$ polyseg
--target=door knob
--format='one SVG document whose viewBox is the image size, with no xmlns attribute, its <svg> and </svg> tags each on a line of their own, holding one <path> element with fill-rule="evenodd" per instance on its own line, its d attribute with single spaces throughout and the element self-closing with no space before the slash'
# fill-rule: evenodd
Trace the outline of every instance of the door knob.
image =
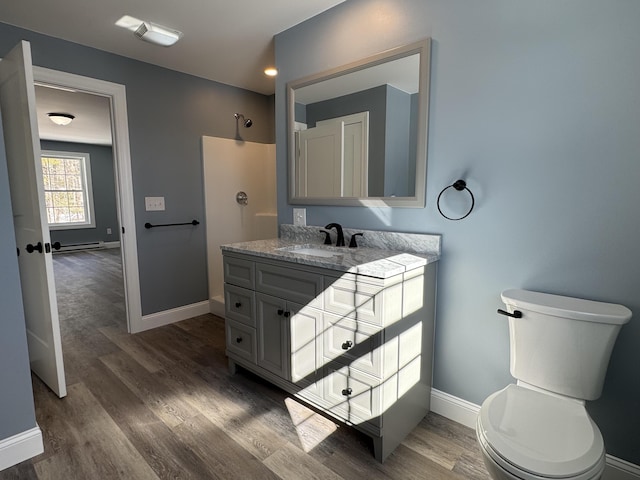
<svg viewBox="0 0 640 480">
<path fill-rule="evenodd" d="M 41 242 L 39 242 L 35 245 L 31 244 L 27 244 L 26 247 L 26 249 L 28 253 L 32 253 L 35 251 L 39 251 L 37 252 L 42 253 L 43 251 L 43 247 Z"/>
<path fill-rule="evenodd" d="M 52 248 L 55 250 L 60 250 L 61 246 L 60 242 L 58 241 L 57 241 L 52 244 Z"/>
<path fill-rule="evenodd" d="M 241 302 L 235 302 L 235 306 L 236 308 L 240 308 L 242 306 Z"/>
</svg>

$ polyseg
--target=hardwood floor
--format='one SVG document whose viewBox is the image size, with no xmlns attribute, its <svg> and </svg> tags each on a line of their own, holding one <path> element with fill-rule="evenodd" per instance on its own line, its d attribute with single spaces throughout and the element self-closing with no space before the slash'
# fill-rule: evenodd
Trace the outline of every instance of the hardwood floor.
<svg viewBox="0 0 640 480">
<path fill-rule="evenodd" d="M 229 375 L 224 350 L 224 321 L 210 314 L 135 335 L 125 333 L 123 297 L 118 290 L 117 268 L 112 264 L 114 252 L 104 251 L 82 254 L 56 255 L 57 290 L 66 289 L 60 306 L 68 396 L 60 401 L 37 378 L 33 379 L 37 421 L 44 434 L 45 453 L 0 473 L 0 480 L 17 479 L 296 479 L 488 479 L 472 430 L 431 412 L 383 464 L 374 461 L 371 440 L 353 429 L 326 418 L 279 389 L 242 369 L 234 376 Z M 107 265 L 106 282 L 99 272 L 99 264 Z"/>
</svg>

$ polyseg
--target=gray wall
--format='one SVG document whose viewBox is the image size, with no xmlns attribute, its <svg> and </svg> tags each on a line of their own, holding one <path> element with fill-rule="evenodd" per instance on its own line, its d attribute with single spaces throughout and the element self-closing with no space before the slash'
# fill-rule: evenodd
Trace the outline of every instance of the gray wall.
<svg viewBox="0 0 640 480">
<path fill-rule="evenodd" d="M 118 241 L 120 230 L 117 215 L 117 207 L 114 172 L 113 155 L 112 148 L 108 146 L 41 140 L 41 148 L 45 150 L 88 153 L 90 157 L 92 189 L 94 202 L 95 228 L 55 230 L 50 231 L 52 243 L 58 241 L 63 245 L 101 241 L 106 242 Z M 111 234 L 107 234 L 107 228 L 111 228 Z"/>
<path fill-rule="evenodd" d="M 0 388 L 0 441 L 36 426 L 25 326 L 24 315 L 16 250 L 16 245 L 3 134 L 0 121 L 0 226 L 0 246 L 0 308 L 2 312 L 0 316 Z"/>
<path fill-rule="evenodd" d="M 206 246 L 201 146 L 201 135 L 236 138 L 235 112 L 243 113 L 254 121 L 253 127 L 240 132 L 245 141 L 273 143 L 273 98 L 252 92 L 198 78 L 46 36 L 0 23 L 0 58 L 21 40 L 28 40 L 31 44 L 34 65 L 50 68 L 122 84 L 126 87 L 138 249 L 142 310 L 145 315 L 207 300 Z M 188 221 L 195 218 L 204 223 L 197 227 L 146 230 L 143 223 L 171 223 Z M 165 196 L 166 212 L 144 212 L 144 196 Z"/>
<path fill-rule="evenodd" d="M 508 335 L 506 319 L 496 314 L 502 289 L 525 288 L 624 304 L 640 317 L 640 256 L 637 244 L 639 236 L 640 120 L 640 2 L 591 0 L 539 1 L 485 0 L 472 2 L 461 0 L 351 0 L 276 36 L 276 127 L 279 222 L 292 223 L 292 205 L 287 205 L 286 118 L 286 82 L 427 37 L 433 38 L 426 209 L 368 209 L 353 207 L 307 207 L 307 223 L 320 226 L 332 221 L 355 228 L 443 234 L 443 253 L 439 270 L 434 382 L 435 388 L 479 405 L 489 394 L 512 382 L 508 367 Z M 635 373 L 640 362 L 640 318 L 634 318 L 622 330 L 614 350 L 601 399 L 587 406 L 604 435 L 608 453 L 640 465 L 640 377 Z M 464 221 L 450 222 L 438 215 L 435 201 L 440 190 L 459 178 L 465 178 L 477 199 L 475 211 Z M 461 205 L 446 205 L 455 214 Z"/>
</svg>

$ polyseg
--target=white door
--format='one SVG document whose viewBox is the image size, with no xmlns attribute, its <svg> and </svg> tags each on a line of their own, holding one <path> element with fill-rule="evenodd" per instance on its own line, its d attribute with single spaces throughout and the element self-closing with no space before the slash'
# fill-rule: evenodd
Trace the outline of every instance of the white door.
<svg viewBox="0 0 640 480">
<path fill-rule="evenodd" d="M 342 126 L 338 123 L 329 124 L 297 132 L 299 153 L 297 166 L 299 183 L 296 189 L 300 196 L 307 197 L 342 197 L 342 179 L 343 147 Z"/>
<path fill-rule="evenodd" d="M 66 396 L 66 388 L 53 269 L 49 231 L 44 206 L 44 194 L 40 154 L 39 138 L 36 119 L 35 100 L 30 46 L 28 42 L 23 41 L 0 61 L 0 103 L 11 194 L 16 240 L 19 251 L 18 258 L 25 315 L 31 370 L 60 397 Z"/>
<path fill-rule="evenodd" d="M 342 129 L 342 156 L 343 162 L 341 174 L 342 191 L 340 196 L 347 197 L 368 197 L 368 155 L 369 133 L 369 111 L 358 113 L 316 122 L 316 128 L 333 124 Z"/>
</svg>

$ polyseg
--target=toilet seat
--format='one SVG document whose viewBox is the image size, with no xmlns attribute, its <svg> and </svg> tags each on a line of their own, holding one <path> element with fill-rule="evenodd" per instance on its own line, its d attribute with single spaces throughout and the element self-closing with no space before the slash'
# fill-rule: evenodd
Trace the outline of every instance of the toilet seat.
<svg viewBox="0 0 640 480">
<path fill-rule="evenodd" d="M 482 447 L 495 463 L 518 478 L 534 479 L 557 478 L 584 480 L 597 478 L 604 467 L 604 443 L 600 432 L 582 404 L 572 399 L 558 397 L 515 385 L 509 385 L 504 389 L 491 395 L 482 405 L 478 419 L 477 433 Z"/>
</svg>

